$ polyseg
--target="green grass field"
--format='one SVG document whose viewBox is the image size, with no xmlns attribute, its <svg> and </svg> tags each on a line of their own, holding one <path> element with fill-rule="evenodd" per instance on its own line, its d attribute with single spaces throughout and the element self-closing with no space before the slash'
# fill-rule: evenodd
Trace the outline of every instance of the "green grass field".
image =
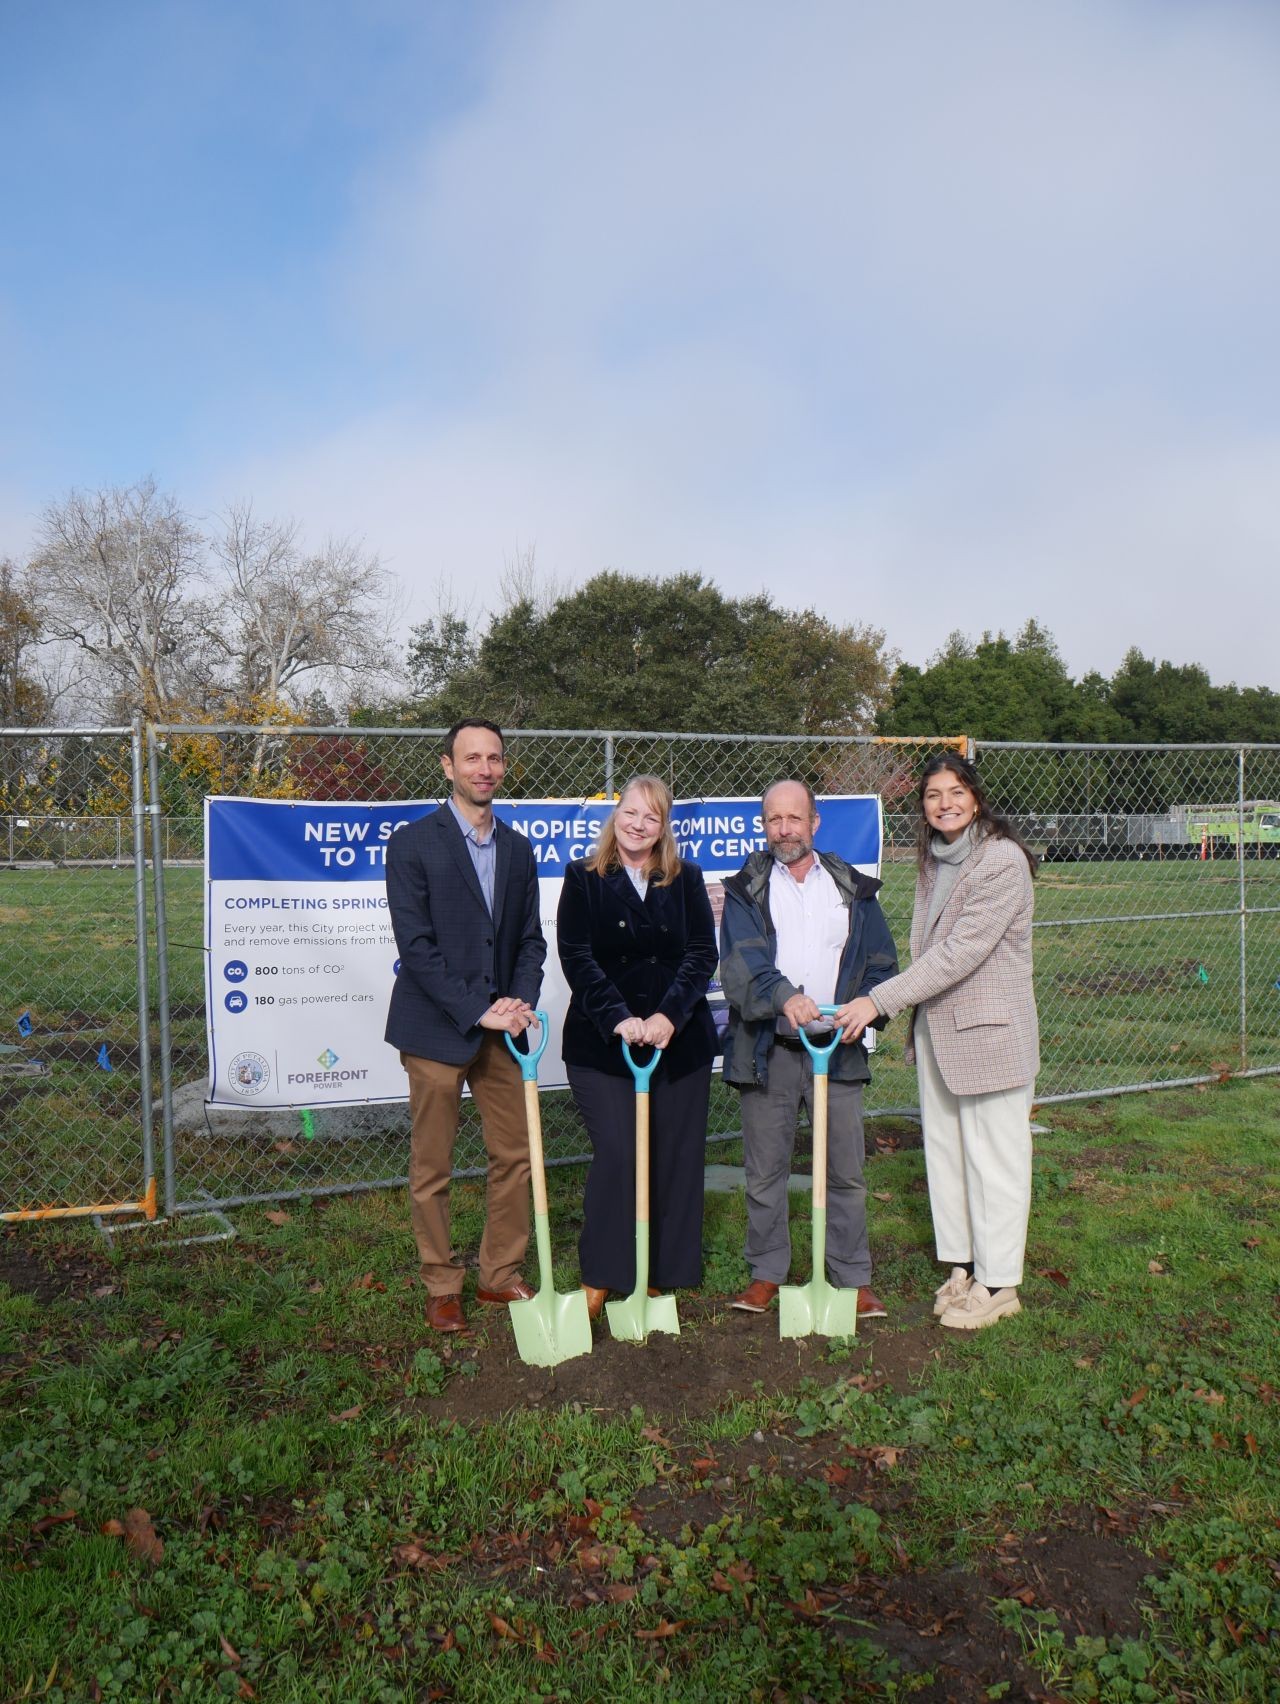
<svg viewBox="0 0 1280 1704">
<path fill-rule="evenodd" d="M 933 1265 L 920 1150 L 881 1153 L 868 1163 L 876 1279 L 891 1316 L 854 1344 L 777 1344 L 776 1316 L 755 1320 L 682 1295 L 683 1336 L 639 1347 L 599 1339 L 593 1355 L 519 1384 L 504 1316 L 465 1346 L 425 1338 L 402 1191 L 240 1214 L 233 1244 L 180 1250 L 142 1237 L 108 1255 L 86 1225 L 9 1226 L 0 1240 L 0 1698 L 50 1701 L 247 1698 L 281 1704 L 544 1700 L 671 1700 L 1038 1699 L 1254 1704 L 1280 1698 L 1280 1083 L 1271 1079 L 1059 1107 L 1038 1145 L 1024 1313 L 968 1340 L 940 1331 L 929 1315 Z M 742 1281 L 742 1197 L 709 1197 L 705 1240 L 708 1293 Z M 558 1283 L 573 1285 L 580 1171 L 553 1174 Z M 479 1186 L 456 1186 L 455 1240 L 474 1249 L 483 1213 Z M 737 1381 L 710 1401 L 703 1389 L 731 1340 Z"/>
<path fill-rule="evenodd" d="M 1043 1063 L 1037 1091 L 1044 1097 L 1222 1073 L 1241 1065 L 1238 867 L 1231 863 L 1173 862 L 1047 865 L 1038 884 L 1036 955 Z M 51 1066 L 47 1077 L 0 1079 L 0 1207 L 135 1199 L 143 1186 L 140 1145 L 132 871 L 95 869 L 0 870 L 0 986 L 6 994 L 0 1037 Z M 177 1197 L 186 1202 L 203 1190 L 221 1198 L 393 1178 L 404 1173 L 404 1134 L 373 1124 L 350 1139 L 286 1143 L 183 1136 L 176 1153 Z M 184 866 L 167 873 L 175 1083 L 202 1081 L 208 1071 L 203 1026 L 202 872 Z M 1280 1067 L 1280 860 L 1245 864 L 1248 922 L 1245 987 L 1249 1067 Z M 915 1105 L 915 1073 L 903 1062 L 901 1022 L 882 1041 L 868 1103 L 873 1109 Z M 884 900 L 896 937 L 906 951 L 913 876 L 908 864 L 887 865 Z M 583 1137 L 566 1097 L 549 1097 L 545 1119 L 550 1156 L 580 1153 Z M 737 1128 L 735 1096 L 716 1085 L 712 1131 Z M 467 1124 L 460 1149 L 462 1163 L 478 1163 L 482 1153 L 477 1131 Z M 30 1011 L 36 1033 L 25 1042 L 14 1027 L 21 1012 Z M 114 1069 L 108 1074 L 95 1063 L 104 1042 Z"/>
</svg>

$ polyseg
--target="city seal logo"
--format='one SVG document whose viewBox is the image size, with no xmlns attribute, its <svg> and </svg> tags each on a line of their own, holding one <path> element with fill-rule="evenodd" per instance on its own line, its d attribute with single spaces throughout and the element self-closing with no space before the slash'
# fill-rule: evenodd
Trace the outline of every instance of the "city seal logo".
<svg viewBox="0 0 1280 1704">
<path fill-rule="evenodd" d="M 231 1087 L 238 1095 L 255 1096 L 267 1087 L 271 1079 L 270 1063 L 260 1054 L 251 1050 L 234 1055 L 228 1067 L 228 1079 Z"/>
</svg>

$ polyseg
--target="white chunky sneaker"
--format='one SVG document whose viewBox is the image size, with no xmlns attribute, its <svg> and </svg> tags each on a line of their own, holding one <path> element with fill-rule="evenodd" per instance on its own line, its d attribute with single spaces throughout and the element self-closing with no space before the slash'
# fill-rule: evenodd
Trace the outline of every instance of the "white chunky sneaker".
<svg viewBox="0 0 1280 1704">
<path fill-rule="evenodd" d="M 985 1286 L 975 1281 L 963 1298 L 941 1315 L 940 1324 L 945 1327 L 960 1330 L 974 1330 L 984 1328 L 1002 1318 L 1020 1312 L 1020 1302 L 1015 1288 L 1007 1287 L 992 1292 Z"/>
<path fill-rule="evenodd" d="M 972 1276 L 961 1266 L 954 1266 L 948 1279 L 936 1292 L 933 1308 L 934 1316 L 941 1316 L 966 1296 L 973 1283 Z"/>
</svg>

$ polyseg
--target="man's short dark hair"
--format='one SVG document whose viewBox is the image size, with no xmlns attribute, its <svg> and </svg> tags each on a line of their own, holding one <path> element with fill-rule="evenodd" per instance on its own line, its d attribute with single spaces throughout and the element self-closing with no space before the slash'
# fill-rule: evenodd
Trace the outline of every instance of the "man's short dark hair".
<svg viewBox="0 0 1280 1704">
<path fill-rule="evenodd" d="M 479 728 L 497 735 L 505 756 L 505 739 L 500 727 L 491 721 L 475 717 L 467 717 L 455 723 L 446 734 L 443 746 L 443 755 L 452 761 L 455 743 L 460 733 L 469 728 Z"/>
<path fill-rule="evenodd" d="M 762 817 L 765 811 L 769 794 L 779 786 L 787 784 L 799 785 L 803 788 L 807 796 L 811 816 L 817 813 L 817 803 L 815 794 L 811 786 L 801 778 L 790 776 L 783 776 L 775 779 L 764 790 L 761 797 Z"/>
</svg>

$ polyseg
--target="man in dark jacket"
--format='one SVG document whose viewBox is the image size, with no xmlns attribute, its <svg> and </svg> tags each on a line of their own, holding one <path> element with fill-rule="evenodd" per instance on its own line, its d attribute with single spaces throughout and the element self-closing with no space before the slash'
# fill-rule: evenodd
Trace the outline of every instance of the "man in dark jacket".
<svg viewBox="0 0 1280 1704">
<path fill-rule="evenodd" d="M 441 762 L 453 792 L 445 805 L 390 837 L 386 863 L 387 898 L 400 959 L 389 1011 L 385 1040 L 398 1049 L 408 1074 L 412 1130 L 410 1160 L 411 1215 L 427 1292 L 426 1322 L 440 1332 L 466 1329 L 461 1300 L 463 1270 L 450 1251 L 449 1193 L 462 1090 L 469 1086 L 480 1112 L 488 1160 L 485 1228 L 480 1248 L 478 1302 L 504 1303 L 534 1294 L 519 1272 L 529 1237 L 529 1150 L 520 1073 L 506 1046 L 506 1036 L 520 1037 L 534 1017 L 545 956 L 535 862 L 528 841 L 493 816 L 492 800 L 506 770 L 503 735 L 493 723 L 469 718 L 449 730 Z"/>
<path fill-rule="evenodd" d="M 724 882 L 720 977 L 730 1012 L 723 1059 L 723 1078 L 740 1088 L 748 1218 L 746 1253 L 753 1280 L 732 1305 L 750 1312 L 764 1312 L 788 1277 L 790 1255 L 787 1190 L 799 1108 L 803 1102 L 812 1118 L 813 1068 L 798 1029 L 831 1030 L 818 1007 L 844 1003 L 897 973 L 897 952 L 876 895 L 881 885 L 832 853 L 814 851 L 814 837 L 820 822 L 813 791 L 803 782 L 782 779 L 768 788 L 761 804 L 767 850 L 754 852 L 739 872 Z M 871 1078 L 865 1049 L 860 1043 L 838 1047 L 829 1064 L 827 1270 L 832 1284 L 858 1290 L 858 1319 L 884 1317 L 885 1309 L 870 1287 L 871 1266 L 866 1221 L 862 1085 Z"/>
</svg>

